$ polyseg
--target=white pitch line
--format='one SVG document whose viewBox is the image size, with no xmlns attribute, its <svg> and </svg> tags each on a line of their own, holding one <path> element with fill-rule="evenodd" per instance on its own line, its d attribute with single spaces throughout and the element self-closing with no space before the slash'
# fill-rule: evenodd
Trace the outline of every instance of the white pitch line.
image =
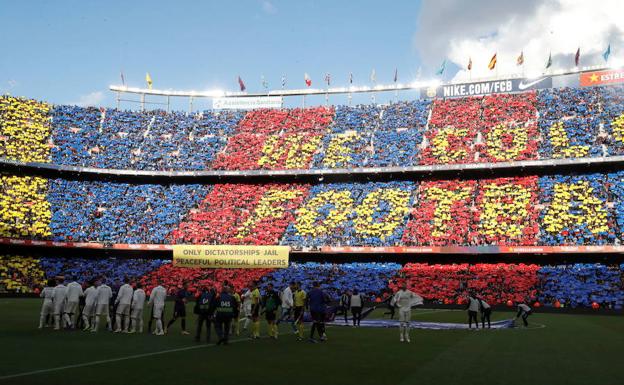
<svg viewBox="0 0 624 385">
<path fill-rule="evenodd" d="M 416 316 L 426 314 L 434 314 L 438 313 L 456 311 L 453 309 L 439 309 L 441 310 L 422 311 L 417 311 L 412 313 L 412 316 Z"/>
<path fill-rule="evenodd" d="M 147 353 L 139 354 L 123 357 L 89 362 L 58 367 L 46 369 L 42 369 L 28 372 L 25 372 L 2 376 L 0 376 L 0 381 L 15 378 L 63 370 L 83 367 L 110 363 L 153 356 L 158 355 L 191 350 L 216 346 L 216 344 L 212 343 L 210 344 L 205 344 L 193 346 L 179 348 Z M 230 343 L 235 343 L 243 341 L 252 341 L 249 339 L 239 339 L 230 341 Z"/>
</svg>

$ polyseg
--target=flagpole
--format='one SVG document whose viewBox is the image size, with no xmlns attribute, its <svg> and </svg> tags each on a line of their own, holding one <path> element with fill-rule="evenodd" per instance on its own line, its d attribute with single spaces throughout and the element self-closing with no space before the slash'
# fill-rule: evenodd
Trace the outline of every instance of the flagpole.
<svg viewBox="0 0 624 385">
<path fill-rule="evenodd" d="M 398 85 L 396 81 L 395 82 L 395 102 L 398 103 Z"/>
</svg>

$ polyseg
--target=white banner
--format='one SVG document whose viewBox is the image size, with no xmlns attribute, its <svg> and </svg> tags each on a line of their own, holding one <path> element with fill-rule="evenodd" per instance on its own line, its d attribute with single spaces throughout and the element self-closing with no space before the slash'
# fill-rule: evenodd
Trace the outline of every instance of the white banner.
<svg viewBox="0 0 624 385">
<path fill-rule="evenodd" d="M 283 97 L 273 96 L 266 96 L 262 97 L 235 97 L 213 98 L 213 109 L 219 110 L 220 109 L 237 109 L 244 110 L 262 108 L 282 108 Z"/>
</svg>

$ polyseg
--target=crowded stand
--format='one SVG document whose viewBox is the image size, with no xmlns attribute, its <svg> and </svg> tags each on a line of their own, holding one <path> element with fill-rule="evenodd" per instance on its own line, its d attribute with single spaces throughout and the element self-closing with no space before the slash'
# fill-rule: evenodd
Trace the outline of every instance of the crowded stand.
<svg viewBox="0 0 624 385">
<path fill-rule="evenodd" d="M 257 185 L 235 184 L 219 184 L 214 186 L 196 209 L 192 209 L 180 224 L 178 228 L 171 233 L 171 238 L 174 243 L 213 244 L 252 244 L 267 245 L 279 243 L 280 238 L 289 223 L 293 221 L 295 209 L 300 206 L 303 200 L 308 195 L 308 185 L 285 185 L 269 184 Z"/>
<path fill-rule="evenodd" d="M 481 113 L 482 97 L 451 99 L 438 99 L 433 102 L 432 112 L 429 121 L 429 128 L 425 135 L 428 146 L 421 152 L 421 164 L 430 164 L 476 163 L 477 159 L 477 148 L 475 144 L 477 137 Z"/>
<path fill-rule="evenodd" d="M 0 96 L 0 158 L 28 162 L 47 162 L 49 157 L 49 145 L 48 140 L 50 133 L 49 113 L 51 106 L 46 103 L 29 99 L 13 97 L 8 96 Z"/>
<path fill-rule="evenodd" d="M 453 264 L 449 265 L 416 263 L 408 263 L 399 271 L 399 277 L 389 286 L 395 291 L 402 281 L 406 281 L 410 290 L 420 294 L 424 299 L 446 304 L 464 304 L 467 293 L 472 292 L 491 304 L 504 304 L 510 301 L 515 303 L 535 300 L 537 296 L 538 277 L 537 273 L 540 267 L 535 265 L 496 263 L 498 264 Z"/>
<path fill-rule="evenodd" d="M 245 288 L 249 288 L 250 283 L 259 279 L 271 271 L 270 269 L 207 269 L 176 267 L 170 263 L 166 263 L 142 277 L 141 276 L 140 281 L 146 289 L 146 293 L 156 286 L 161 285 L 167 288 L 168 294 L 172 295 L 183 286 L 185 282 L 189 284 L 187 290 L 193 295 L 199 292 L 203 287 L 214 288 L 220 291 L 224 282 L 228 282 L 236 291 L 240 292 Z"/>
<path fill-rule="evenodd" d="M 295 249 L 314 249 L 326 246 L 467 246 L 490 245 L 522 246 L 541 245 L 548 246 L 621 245 L 624 220 L 624 172 L 569 175 L 528 176 L 473 180 L 454 179 L 416 182 L 400 181 L 389 182 L 304 184 L 219 184 L 209 185 L 187 184 L 136 184 L 22 177 L 3 175 L 0 182 L 0 236 L 7 238 L 44 239 L 56 241 L 137 244 L 231 244 L 288 245 Z"/>
<path fill-rule="evenodd" d="M 313 281 L 318 281 L 322 289 L 336 302 L 345 291 L 358 291 L 367 301 L 374 301 L 388 289 L 388 282 L 395 277 L 402 265 L 395 263 L 327 263 L 307 262 L 305 263 L 293 263 L 286 269 L 278 269 L 264 276 L 260 287 L 264 288 L 269 283 L 278 288 L 284 288 L 291 282 L 301 282 L 302 288 L 306 291 L 311 290 Z"/>
<path fill-rule="evenodd" d="M 268 169 L 301 169 L 308 168 L 315 154 L 320 150 L 319 144 L 333 118 L 334 112 L 333 108 L 317 107 L 313 108 L 284 110 L 256 110 L 247 113 L 240 123 L 234 135 L 230 137 L 224 151 L 219 153 L 213 165 L 214 169 L 239 170 Z"/>
<path fill-rule="evenodd" d="M 142 184 L 56 179 L 0 174 L 0 237 L 57 241 L 138 244 L 202 244 L 287 245 L 296 250 L 316 250 L 328 246 L 547 246 L 620 245 L 624 237 L 624 172 L 517 176 L 500 178 L 309 184 Z M 424 100 L 372 105 L 188 113 L 156 111 L 135 112 L 93 107 L 54 106 L 32 100 L 7 96 L 0 97 L 0 157 L 11 160 L 108 169 L 165 170 L 266 170 L 407 166 L 622 155 L 624 146 L 624 87 L 596 87 L 552 89 L 466 98 Z M 148 290 L 162 283 L 172 294 L 188 280 L 191 292 L 229 280 L 238 292 L 260 278 L 262 290 L 270 282 L 280 287 L 297 280 L 308 290 L 315 277 L 334 300 L 344 291 L 356 289 L 372 301 L 404 282 L 430 302 L 457 304 L 472 290 L 492 304 L 534 301 L 567 306 L 621 308 L 621 267 L 598 265 L 541 266 L 518 264 L 460 264 L 456 265 L 372 263 L 295 263 L 285 270 L 185 269 L 160 260 L 25 258 L 11 256 L 0 259 L 3 291 L 28 292 L 40 286 L 45 278 L 65 276 L 83 280 L 100 275 L 110 285 L 127 277 L 142 282 Z"/>
<path fill-rule="evenodd" d="M 310 190 L 308 199 L 297 209 L 295 221 L 289 225 L 281 243 L 297 247 L 317 247 L 325 245 L 394 245 L 399 243 L 405 220 L 407 216 L 414 186 L 413 182 L 398 182 L 378 183 L 369 183 L 329 184 L 313 186 Z"/>
<path fill-rule="evenodd" d="M 541 196 L 541 203 L 546 207 L 539 216 L 543 231 L 541 240 L 548 245 L 560 245 L 564 244 L 583 245 L 615 244 L 617 230 L 611 209 L 612 203 L 607 205 L 609 180 L 617 178 L 619 174 L 589 174 L 576 176 L 562 176 L 558 175 L 542 177 L 539 181 Z"/>
<path fill-rule="evenodd" d="M 538 139 L 536 100 L 536 92 L 526 92 L 517 94 L 490 95 L 483 99 L 481 142 L 478 146 L 481 162 L 495 162 L 517 160 L 537 159 Z"/>
<path fill-rule="evenodd" d="M 591 88 L 566 88 L 540 91 L 537 98 L 538 108 L 540 113 L 539 126 L 541 133 L 547 140 L 543 141 L 540 147 L 541 158 L 570 158 L 591 156 L 595 157 L 604 155 L 601 143 L 602 137 L 599 132 L 600 128 L 600 114 L 599 107 L 605 88 L 597 87 Z"/>
<path fill-rule="evenodd" d="M 162 243 L 180 221 L 205 195 L 208 187 L 200 185 L 158 185 L 152 184 L 132 185 L 123 183 L 85 182 L 57 179 L 49 181 L 48 199 L 52 216 L 50 227 L 53 240 L 116 242 L 122 240 L 128 243 Z"/>
<path fill-rule="evenodd" d="M 44 266 L 41 265 L 39 260 L 35 258 L 15 255 L 0 255 L 0 293 L 30 293 L 35 292 L 44 285 L 46 275 Z"/>
<path fill-rule="evenodd" d="M 231 135 L 243 114 L 239 112 L 205 112 L 191 115 L 179 112 L 168 113 L 161 111 L 138 112 L 68 106 L 56 106 L 52 112 L 52 144 L 52 163 L 59 164 L 110 169 L 163 170 L 169 171 L 200 170 L 208 168 L 215 155 L 225 147 L 227 137 Z"/>
<path fill-rule="evenodd" d="M 539 277 L 541 281 L 541 288 L 538 297 L 541 302 L 556 304 L 553 306 L 589 307 L 596 303 L 602 307 L 621 310 L 624 304 L 623 275 L 624 265 L 616 266 L 608 266 L 600 264 L 576 264 L 572 265 L 546 266 L 539 269 Z"/>
<path fill-rule="evenodd" d="M 48 180 L 39 177 L 19 176 L 0 174 L 0 236 L 16 238 L 45 238 L 51 235 L 50 228 L 51 214 L 49 201 L 47 200 Z"/>
<path fill-rule="evenodd" d="M 127 278 L 134 279 L 140 278 L 163 265 L 166 261 L 158 259 L 149 259 L 135 258 L 131 259 L 111 258 L 92 259 L 80 258 L 44 257 L 39 259 L 41 267 L 45 273 L 46 278 L 50 279 L 61 276 L 68 281 L 74 280 L 80 282 L 85 282 L 98 278 L 104 283 L 110 286 L 117 286 Z"/>
<path fill-rule="evenodd" d="M 33 100 L 6 96 L 0 97 L 0 157 L 27 162 L 50 162 L 54 164 L 109 169 L 129 169 L 163 171 L 228 170 L 260 170 L 404 166 L 567 158 L 622 154 L 622 111 L 623 86 L 550 89 L 517 93 L 450 99 L 420 100 L 379 105 L 370 105 L 253 110 L 248 112 L 228 111 L 190 113 L 155 111 L 123 111 L 113 109 L 59 105 L 53 106 Z"/>
<path fill-rule="evenodd" d="M 176 267 L 166 260 L 105 258 L 95 259 L 49 257 L 38 258 L 11 255 L 0 257 L 0 292 L 23 293 L 38 293 L 47 278 L 63 277 L 67 283 L 74 280 L 83 283 L 96 277 L 115 288 L 127 278 L 134 282 L 141 282 L 147 291 L 161 283 L 171 296 L 188 281 L 188 290 L 193 296 L 203 287 L 214 287 L 219 290 L 224 281 L 230 283 L 238 293 L 246 289 L 252 281 L 259 280 L 262 293 L 270 283 L 280 291 L 292 282 L 301 282 L 303 289 L 309 291 L 314 281 L 319 281 L 321 288 L 328 293 L 333 301 L 337 301 L 344 292 L 358 290 L 369 303 L 385 299 L 387 293 L 396 289 L 406 280 L 410 289 L 424 297 L 429 303 L 463 305 L 467 294 L 473 293 L 492 305 L 507 305 L 509 301 L 535 303 L 554 307 L 591 308 L 596 302 L 601 308 L 621 310 L 624 303 L 624 265 L 578 264 L 547 266 L 502 263 L 450 264 L 409 263 L 404 265 L 386 262 L 322 263 L 315 262 L 293 263 L 286 269 L 205 269 Z"/>
<path fill-rule="evenodd" d="M 620 155 L 624 154 L 624 87 L 620 86 L 614 86 L 612 87 L 606 87 L 604 91 L 604 102 L 602 103 L 603 113 L 604 129 L 609 136 L 610 134 L 609 155 Z"/>
</svg>

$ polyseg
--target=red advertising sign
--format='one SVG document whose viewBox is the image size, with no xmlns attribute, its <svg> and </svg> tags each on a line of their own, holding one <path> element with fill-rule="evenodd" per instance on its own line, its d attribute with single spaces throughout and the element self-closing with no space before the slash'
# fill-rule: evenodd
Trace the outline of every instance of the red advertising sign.
<svg viewBox="0 0 624 385">
<path fill-rule="evenodd" d="M 624 81 L 624 69 L 616 69 L 612 70 L 608 70 L 580 73 L 580 85 L 584 87 L 602 85 L 608 84 L 623 83 Z"/>
</svg>

